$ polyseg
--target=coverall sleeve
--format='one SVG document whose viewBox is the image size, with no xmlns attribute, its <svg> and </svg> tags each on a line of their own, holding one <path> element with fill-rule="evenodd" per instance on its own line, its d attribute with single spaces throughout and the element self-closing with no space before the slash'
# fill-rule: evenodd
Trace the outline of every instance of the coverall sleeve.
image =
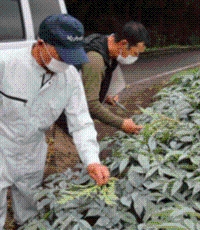
<svg viewBox="0 0 200 230">
<path fill-rule="evenodd" d="M 72 85 L 70 85 L 71 90 L 73 88 L 70 98 L 67 105 L 65 109 L 65 113 L 69 130 L 69 132 L 72 136 L 81 160 L 86 166 L 92 163 L 100 163 L 99 154 L 99 145 L 97 141 L 97 133 L 95 129 L 93 121 L 90 116 L 87 104 L 83 86 L 81 78 L 78 72 L 74 68 L 74 72 L 71 73 L 71 76 L 73 79 Z"/>
<path fill-rule="evenodd" d="M 0 91 L 2 86 L 2 81 L 4 73 L 4 65 L 5 67 L 4 61 L 3 63 L 0 59 Z"/>
<path fill-rule="evenodd" d="M 102 105 L 99 99 L 99 95 L 101 88 L 102 78 L 104 74 L 105 70 L 105 66 L 104 61 L 102 57 L 99 53 L 92 51 L 91 51 L 87 53 L 90 62 L 83 65 L 82 68 L 82 77 L 89 108 L 90 113 L 92 117 L 93 118 L 98 120 L 104 123 L 117 128 L 121 128 L 124 119 L 116 115 Z"/>
</svg>

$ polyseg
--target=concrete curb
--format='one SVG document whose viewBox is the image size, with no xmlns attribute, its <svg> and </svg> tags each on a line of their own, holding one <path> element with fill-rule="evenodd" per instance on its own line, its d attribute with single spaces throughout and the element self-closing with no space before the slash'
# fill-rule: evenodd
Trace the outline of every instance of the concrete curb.
<svg viewBox="0 0 200 230">
<path fill-rule="evenodd" d="M 140 54 L 141 57 L 148 57 L 152 56 L 165 55 L 176 54 L 180 53 L 185 52 L 200 51 L 200 47 L 190 46 L 186 47 L 182 47 L 174 48 L 160 48 L 156 50 L 152 50 L 146 51 L 145 52 Z"/>
</svg>

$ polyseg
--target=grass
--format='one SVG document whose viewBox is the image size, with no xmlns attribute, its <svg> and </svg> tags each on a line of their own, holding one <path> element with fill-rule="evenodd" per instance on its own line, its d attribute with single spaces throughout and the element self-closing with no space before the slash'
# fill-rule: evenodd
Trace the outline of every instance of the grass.
<svg viewBox="0 0 200 230">
<path fill-rule="evenodd" d="M 183 45 L 173 44 L 173 45 L 158 47 L 154 47 L 148 48 L 144 51 L 146 52 L 157 51 L 165 49 L 165 50 L 176 49 L 180 48 L 181 49 L 197 48 L 200 48 L 200 45 Z"/>
<path fill-rule="evenodd" d="M 194 74 L 198 71 L 200 70 L 200 66 L 198 69 L 198 67 L 196 68 L 192 68 L 181 71 L 176 73 L 171 76 L 174 77 L 182 75 L 187 75 Z"/>
</svg>

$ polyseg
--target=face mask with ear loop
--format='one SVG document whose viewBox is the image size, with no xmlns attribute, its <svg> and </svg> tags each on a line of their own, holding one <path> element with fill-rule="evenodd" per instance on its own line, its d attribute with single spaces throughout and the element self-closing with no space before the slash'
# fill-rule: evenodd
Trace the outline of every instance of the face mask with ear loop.
<svg viewBox="0 0 200 230">
<path fill-rule="evenodd" d="M 44 42 L 45 48 L 48 54 L 51 58 L 50 62 L 48 63 L 50 64 L 46 64 L 43 57 L 41 53 L 41 52 L 40 50 L 40 55 L 43 62 L 47 68 L 51 71 L 55 73 L 61 73 L 66 71 L 69 66 L 69 65 L 64 62 L 56 60 L 57 59 L 53 58 L 48 49 L 45 43 Z"/>
<path fill-rule="evenodd" d="M 126 57 L 124 57 L 121 55 L 122 51 L 122 49 L 116 60 L 121 64 L 128 65 L 132 64 L 138 60 L 138 57 L 136 56 L 129 55 Z"/>
</svg>

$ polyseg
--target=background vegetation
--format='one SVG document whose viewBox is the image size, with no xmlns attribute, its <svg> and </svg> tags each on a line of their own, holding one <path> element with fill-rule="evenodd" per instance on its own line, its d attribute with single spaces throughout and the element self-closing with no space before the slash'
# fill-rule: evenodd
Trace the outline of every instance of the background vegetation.
<svg viewBox="0 0 200 230">
<path fill-rule="evenodd" d="M 119 24 L 123 24 L 130 20 L 134 20 L 142 22 L 147 28 L 150 33 L 152 46 L 184 45 L 194 45 L 199 44 L 200 38 L 200 2 L 197 0 L 173 0 L 169 1 L 165 0 L 113 0 L 101 0 L 97 1 L 93 0 L 65 0 L 69 13 L 81 20 L 85 26 L 86 34 L 89 34 L 93 32 L 108 33 L 112 33 Z"/>
</svg>

